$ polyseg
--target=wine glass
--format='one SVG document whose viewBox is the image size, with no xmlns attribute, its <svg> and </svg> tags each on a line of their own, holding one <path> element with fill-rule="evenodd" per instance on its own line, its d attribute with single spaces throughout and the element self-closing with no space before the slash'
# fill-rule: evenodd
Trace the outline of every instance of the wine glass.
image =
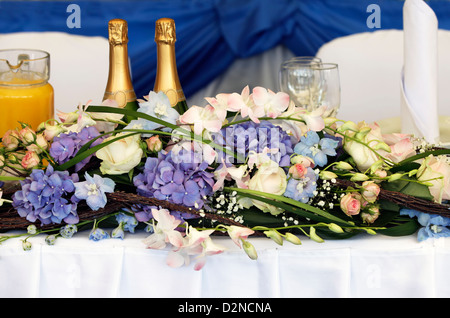
<svg viewBox="0 0 450 318">
<path fill-rule="evenodd" d="M 307 110 L 313 110 L 326 105 L 326 110 L 323 116 L 326 117 L 335 117 L 340 107 L 340 81 L 338 65 L 334 63 L 323 63 L 319 64 L 313 64 L 311 67 L 311 82 L 310 80 L 311 101 Z"/>
<path fill-rule="evenodd" d="M 288 94 L 296 106 L 300 106 L 309 109 L 311 102 L 311 97 L 314 93 L 312 90 L 311 82 L 313 74 L 312 65 L 321 66 L 321 59 L 313 57 L 295 57 L 286 61 L 281 64 L 279 74 L 279 82 L 280 90 Z"/>
</svg>

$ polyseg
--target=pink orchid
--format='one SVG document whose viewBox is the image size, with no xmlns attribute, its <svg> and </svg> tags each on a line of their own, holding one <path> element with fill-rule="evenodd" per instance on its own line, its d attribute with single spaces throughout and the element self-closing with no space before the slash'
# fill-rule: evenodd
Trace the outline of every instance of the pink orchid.
<svg viewBox="0 0 450 318">
<path fill-rule="evenodd" d="M 147 248 L 154 249 L 162 249 L 166 247 L 166 243 L 170 243 L 176 247 L 181 247 L 183 244 L 183 238 L 180 232 L 176 230 L 181 221 L 172 216 L 168 210 L 164 209 L 152 209 L 152 215 L 157 224 L 153 226 L 155 232 L 152 234 L 143 241 Z"/>
<path fill-rule="evenodd" d="M 193 268 L 196 270 L 202 269 L 206 261 L 206 256 L 222 253 L 225 249 L 213 243 L 210 236 L 215 230 L 206 230 L 200 231 L 193 227 L 189 226 L 184 243 L 181 247 L 170 252 L 167 259 L 167 264 L 172 267 L 179 267 L 184 264 L 188 265 L 190 262 L 190 256 L 197 255 L 197 261 Z"/>
<path fill-rule="evenodd" d="M 274 93 L 273 91 L 266 89 L 262 87 L 255 87 L 252 92 L 253 102 L 258 106 L 264 109 L 265 113 L 268 117 L 275 118 L 279 116 L 288 108 L 290 100 L 289 95 L 283 92 Z"/>
<path fill-rule="evenodd" d="M 233 166 L 227 167 L 223 159 L 222 158 L 222 163 L 221 167 L 214 172 L 215 176 L 216 182 L 213 187 L 213 191 L 215 192 L 222 189 L 225 180 L 232 180 L 236 181 L 236 185 L 240 188 L 244 188 L 244 189 L 248 188 L 247 183 L 249 176 L 247 170 L 247 165 L 242 165 L 238 167 Z"/>
<path fill-rule="evenodd" d="M 241 248 L 241 245 L 240 240 L 243 239 L 243 240 L 247 239 L 249 235 L 251 235 L 255 232 L 249 228 L 245 227 L 231 225 L 227 227 L 227 232 L 230 237 L 237 246 Z"/>
<path fill-rule="evenodd" d="M 201 136 L 204 130 L 211 132 L 219 132 L 222 127 L 224 120 L 224 118 L 219 117 L 215 110 L 214 106 L 208 105 L 204 107 L 194 106 L 190 107 L 179 119 L 181 124 L 186 124 L 193 125 L 193 129 L 195 134 Z"/>
<path fill-rule="evenodd" d="M 224 119 L 225 119 L 227 114 L 228 108 L 228 99 L 230 94 L 220 93 L 222 94 L 217 94 L 215 98 L 206 97 L 205 100 L 212 106 L 213 106 L 219 118 Z"/>
<path fill-rule="evenodd" d="M 254 123 L 259 123 L 259 117 L 263 117 L 265 114 L 264 107 L 256 105 L 255 104 L 251 95 L 250 94 L 249 86 L 245 86 L 241 93 L 242 94 L 233 93 L 228 96 L 228 110 L 236 112 L 240 111 L 242 117 L 244 118 L 249 117 Z"/>
</svg>

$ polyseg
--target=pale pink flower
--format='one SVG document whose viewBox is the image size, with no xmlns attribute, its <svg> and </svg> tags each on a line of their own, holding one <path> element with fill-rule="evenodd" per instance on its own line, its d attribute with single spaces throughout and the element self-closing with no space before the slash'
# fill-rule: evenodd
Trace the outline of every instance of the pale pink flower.
<svg viewBox="0 0 450 318">
<path fill-rule="evenodd" d="M 230 237 L 237 246 L 241 248 L 241 239 L 245 240 L 246 238 L 247 240 L 248 236 L 253 234 L 254 232 L 253 230 L 247 227 L 231 225 L 227 227 L 227 232 Z"/>
<path fill-rule="evenodd" d="M 2 139 L 2 143 L 7 150 L 13 150 L 17 148 L 18 147 L 20 138 L 17 129 L 13 129 L 15 130 L 9 130 L 3 135 Z"/>
<path fill-rule="evenodd" d="M 234 166 L 227 167 L 223 159 L 222 158 L 222 163 L 221 167 L 214 172 L 215 176 L 216 182 L 213 187 L 213 191 L 215 192 L 222 189 L 225 180 L 234 180 L 238 188 L 248 188 L 247 183 L 249 177 L 247 169 L 247 165 L 242 165 L 238 167 Z"/>
<path fill-rule="evenodd" d="M 35 167 L 40 164 L 40 159 L 36 152 L 32 151 L 27 151 L 25 155 L 22 159 L 21 164 L 23 168 L 27 169 L 31 169 Z"/>
<path fill-rule="evenodd" d="M 387 134 L 383 135 L 383 141 L 390 146 L 391 152 L 386 154 L 386 157 L 393 161 L 395 163 L 399 163 L 399 162 L 416 154 L 415 147 L 411 139 L 411 135 L 405 134 L 399 134 L 396 133 L 392 134 Z"/>
<path fill-rule="evenodd" d="M 67 130 L 60 124 L 53 125 L 47 124 L 45 124 L 45 129 L 43 133 L 44 136 L 47 141 L 52 141 L 54 137 L 58 136 L 58 135 Z"/>
<path fill-rule="evenodd" d="M 228 110 L 236 112 L 240 112 L 243 118 L 249 117 L 254 123 L 260 123 L 259 118 L 265 115 L 264 107 L 255 105 L 252 95 L 250 95 L 250 90 L 248 85 L 242 90 L 241 94 L 233 93 L 228 96 Z"/>
<path fill-rule="evenodd" d="M 167 264 L 172 267 L 179 267 L 185 264 L 190 265 L 190 257 L 196 255 L 196 263 L 193 269 L 198 270 L 202 269 L 206 261 L 206 256 L 222 253 L 225 249 L 215 244 L 210 237 L 214 230 L 204 230 L 200 231 L 193 227 L 189 226 L 184 240 L 184 244 L 177 249 L 170 252 L 167 259 Z"/>
<path fill-rule="evenodd" d="M 147 248 L 156 249 L 161 249 L 165 248 L 167 243 L 169 243 L 176 247 L 181 247 L 183 244 L 183 235 L 175 229 L 180 225 L 181 221 L 172 216 L 168 210 L 164 209 L 152 209 L 152 217 L 158 222 L 153 227 L 155 232 L 152 234 L 143 241 Z"/>
<path fill-rule="evenodd" d="M 159 135 L 154 135 L 147 139 L 146 142 L 148 149 L 153 152 L 159 152 L 162 148 L 162 143 L 159 137 Z"/>
<path fill-rule="evenodd" d="M 271 118 L 275 118 L 279 116 L 288 108 L 290 99 L 289 100 L 289 95 L 283 92 L 274 93 L 273 91 L 266 89 L 262 87 L 255 87 L 252 92 L 253 101 L 255 105 L 263 108 L 267 116 Z"/>
<path fill-rule="evenodd" d="M 450 200 L 450 165 L 446 156 L 437 156 L 430 155 L 423 161 L 417 173 L 417 177 L 419 181 L 428 182 L 432 184 L 429 188 L 431 194 L 436 202 L 440 203 L 444 200 Z"/>
<path fill-rule="evenodd" d="M 227 114 L 228 108 L 228 102 L 229 96 L 230 94 L 221 93 L 221 94 L 216 95 L 216 97 L 206 97 L 205 100 L 212 106 L 213 106 L 218 117 L 221 118 L 225 119 Z"/>
<path fill-rule="evenodd" d="M 19 137 L 21 141 L 25 144 L 28 144 L 34 142 L 35 136 L 36 134 L 32 128 L 28 126 L 26 126 L 20 130 L 19 133 Z"/>
<path fill-rule="evenodd" d="M 219 132 L 222 127 L 225 118 L 219 117 L 218 113 L 215 112 L 215 108 L 210 105 L 204 106 L 206 107 L 194 106 L 190 107 L 184 114 L 180 116 L 180 124 L 186 124 L 193 125 L 193 129 L 195 134 L 201 136 L 204 130 L 211 132 Z"/>
<path fill-rule="evenodd" d="M 34 143 L 29 144 L 26 148 L 27 148 L 27 150 L 36 152 L 38 154 L 42 153 L 45 149 L 46 151 L 49 145 L 46 139 L 45 138 L 43 133 L 40 133 L 36 135 L 36 139 Z"/>
<path fill-rule="evenodd" d="M 371 203 L 374 203 L 377 199 L 378 196 L 380 192 L 380 186 L 373 181 L 364 181 L 361 186 L 362 191 L 362 195 L 365 200 Z"/>
</svg>

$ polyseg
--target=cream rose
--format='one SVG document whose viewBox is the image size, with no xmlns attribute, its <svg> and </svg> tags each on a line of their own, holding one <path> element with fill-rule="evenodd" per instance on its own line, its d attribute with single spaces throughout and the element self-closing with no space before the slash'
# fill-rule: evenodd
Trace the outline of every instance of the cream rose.
<svg viewBox="0 0 450 318">
<path fill-rule="evenodd" d="M 140 135 L 132 135 L 120 139 L 102 148 L 96 152 L 96 157 L 102 160 L 100 167 L 101 172 L 104 174 L 118 175 L 119 174 L 127 173 L 140 163 L 143 153 L 143 151 L 139 143 Z M 117 137 L 118 135 L 107 138 L 103 141 L 106 142 Z"/>
<path fill-rule="evenodd" d="M 432 184 L 429 188 L 431 194 L 436 202 L 440 203 L 444 200 L 450 200 L 450 166 L 447 160 L 446 156 L 436 156 L 430 155 L 423 161 L 417 173 L 417 177 L 419 181 L 428 182 Z"/>
<path fill-rule="evenodd" d="M 255 174 L 250 180 L 248 184 L 248 188 L 252 190 L 278 195 L 282 195 L 285 191 L 287 186 L 287 176 L 283 169 L 279 167 L 276 163 L 270 160 L 269 162 L 265 163 L 260 166 Z M 253 204 L 264 212 L 269 212 L 274 215 L 280 214 L 283 210 L 279 208 L 269 204 L 256 200 L 251 200 Z"/>
<path fill-rule="evenodd" d="M 383 139 L 380 128 L 377 124 L 369 125 L 363 121 L 352 127 L 352 130 L 345 131 L 345 135 L 350 137 L 357 138 L 361 141 L 361 143 L 346 137 L 344 144 L 344 148 L 354 160 L 358 168 L 362 171 L 367 170 L 374 163 L 379 160 L 378 155 L 372 150 L 366 146 L 374 147 L 381 142 L 384 142 Z M 376 151 L 383 155 L 387 152 L 381 149 Z"/>
</svg>

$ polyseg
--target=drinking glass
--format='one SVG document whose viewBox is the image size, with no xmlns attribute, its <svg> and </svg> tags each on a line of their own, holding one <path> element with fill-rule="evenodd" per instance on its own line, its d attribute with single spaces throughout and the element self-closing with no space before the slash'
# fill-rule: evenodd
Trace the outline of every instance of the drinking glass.
<svg viewBox="0 0 450 318">
<path fill-rule="evenodd" d="M 287 93 L 296 106 L 300 106 L 309 110 L 312 100 L 312 95 L 315 93 L 312 90 L 311 82 L 313 74 L 312 66 L 315 65 L 319 66 L 321 63 L 320 59 L 312 57 L 297 57 L 281 63 L 279 74 L 279 81 L 280 91 Z"/>
<path fill-rule="evenodd" d="M 54 117 L 54 91 L 52 86 L 48 83 L 50 71 L 50 57 L 49 53 L 39 50 L 17 49 L 0 50 L 0 138 L 7 130 L 19 127 L 19 121 L 29 125 L 36 130 L 39 124 Z"/>
<path fill-rule="evenodd" d="M 340 81 L 338 65 L 334 63 L 323 63 L 319 64 L 315 64 L 311 66 L 311 72 L 310 91 L 314 93 L 311 94 L 311 101 L 308 110 L 313 110 L 322 106 L 326 106 L 324 117 L 335 117 L 340 107 Z"/>
</svg>

